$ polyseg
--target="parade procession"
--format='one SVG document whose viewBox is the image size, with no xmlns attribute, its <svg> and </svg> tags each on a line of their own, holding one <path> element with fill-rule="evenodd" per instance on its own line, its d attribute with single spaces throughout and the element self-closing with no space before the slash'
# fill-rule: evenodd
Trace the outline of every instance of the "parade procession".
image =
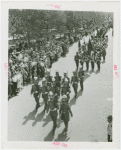
<svg viewBox="0 0 121 150">
<path fill-rule="evenodd" d="M 24 117 L 25 120 L 22 125 L 26 125 L 27 121 L 34 120 L 32 124 L 35 128 L 36 123 L 44 121 L 43 128 L 51 122 L 53 123 L 50 128 L 44 130 L 52 130 L 52 135 L 50 137 L 55 135 L 57 131 L 63 122 L 63 136 L 69 136 L 70 132 L 69 128 L 73 128 L 73 130 L 76 130 L 81 133 L 78 129 L 72 127 L 73 122 L 73 118 L 77 118 L 81 123 L 81 119 L 84 118 L 83 113 L 80 116 L 81 109 L 83 110 L 81 104 L 86 107 L 92 107 L 88 104 L 89 99 L 92 101 L 93 107 L 92 111 L 97 108 L 93 108 L 98 102 L 93 103 L 93 99 L 97 99 L 103 95 L 104 91 L 101 94 L 100 84 L 103 90 L 103 85 L 106 81 L 107 76 L 103 72 L 107 71 L 104 66 L 108 63 L 110 64 L 107 58 L 110 54 L 109 49 L 109 40 L 111 41 L 113 37 L 113 29 L 112 25 L 106 25 L 104 23 L 95 26 L 90 30 L 84 26 L 78 29 L 69 30 L 62 32 L 64 34 L 58 38 L 52 31 L 45 37 L 28 41 L 24 40 L 20 40 L 15 43 L 10 45 L 8 55 L 8 97 L 9 103 L 13 103 L 12 101 L 16 102 L 17 98 L 19 100 L 18 104 L 23 102 L 23 106 L 22 110 L 26 112 L 33 108 L 35 110 L 28 115 Z M 106 118 L 112 114 L 108 111 Z M 87 108 L 85 108 L 85 112 L 89 112 Z M 101 73 L 105 76 L 104 81 Z M 95 90 L 93 85 L 97 85 Z M 78 109 L 77 114 L 75 114 L 76 109 Z M 85 114 L 85 119 L 89 120 Z M 31 106 L 29 110 L 29 108 L 29 102 Z M 88 94 L 91 95 L 87 98 Z M 44 140 L 48 140 L 48 136 L 47 139 L 45 138 Z M 95 97 L 91 96 L 95 94 Z M 16 107 L 20 107 L 17 104 Z M 92 117 L 91 120 L 95 120 Z M 83 94 L 85 97 L 83 99 Z M 18 98 L 21 97 L 21 100 Z M 80 109 L 77 108 L 80 106 Z M 90 86 L 90 82 L 92 83 Z"/>
</svg>

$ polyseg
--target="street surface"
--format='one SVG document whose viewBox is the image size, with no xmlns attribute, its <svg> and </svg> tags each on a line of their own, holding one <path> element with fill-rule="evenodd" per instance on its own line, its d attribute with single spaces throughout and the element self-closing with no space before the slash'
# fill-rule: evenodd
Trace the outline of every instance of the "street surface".
<svg viewBox="0 0 121 150">
<path fill-rule="evenodd" d="M 78 92 L 78 97 L 75 101 L 74 96 L 74 92 L 71 86 L 70 103 L 71 109 L 73 113 L 73 117 L 70 119 L 68 131 L 67 135 L 63 134 L 64 125 L 63 121 L 58 119 L 58 125 L 54 136 L 52 136 L 52 129 L 53 123 L 49 115 L 46 119 L 43 119 L 44 113 L 43 111 L 44 107 L 44 103 L 42 98 L 40 98 L 41 107 L 38 110 L 36 114 L 35 109 L 35 101 L 33 95 L 32 98 L 30 93 L 31 89 L 31 85 L 26 86 L 17 96 L 10 99 L 8 103 L 8 140 L 11 141 L 69 141 L 69 142 L 73 141 L 84 142 L 84 141 L 89 142 L 107 142 L 107 116 L 112 114 L 112 101 L 110 100 L 113 96 L 113 41 L 112 32 L 108 32 L 109 38 L 106 59 L 106 63 L 101 63 L 101 69 L 100 73 L 96 73 L 97 65 L 95 65 L 95 72 L 91 73 L 91 63 L 90 65 L 89 72 L 85 76 L 84 87 L 84 91 L 82 94 L 79 85 Z M 63 76 L 63 71 L 68 69 L 68 75 L 71 79 L 72 72 L 76 67 L 74 60 L 74 56 L 78 50 L 78 43 L 75 43 L 70 47 L 69 52 L 65 57 L 61 58 L 53 64 L 51 71 L 51 75 L 55 77 L 55 69 L 59 70 L 60 75 Z M 86 66 L 84 66 L 84 70 L 86 70 Z"/>
</svg>

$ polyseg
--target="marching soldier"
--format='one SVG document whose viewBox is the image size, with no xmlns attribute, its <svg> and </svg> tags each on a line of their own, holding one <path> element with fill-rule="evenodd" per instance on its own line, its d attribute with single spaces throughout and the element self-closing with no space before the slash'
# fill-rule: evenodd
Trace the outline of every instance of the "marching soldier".
<svg viewBox="0 0 121 150">
<path fill-rule="evenodd" d="M 67 103 L 69 101 L 70 97 L 69 93 L 70 94 L 71 93 L 69 84 L 68 83 L 68 79 L 66 78 L 64 83 L 62 87 L 61 94 L 62 96 L 65 95 L 67 96 Z"/>
<path fill-rule="evenodd" d="M 77 73 L 74 69 L 73 73 L 73 77 L 72 75 L 71 81 L 75 94 L 75 99 L 77 96 L 78 83 L 79 80 L 78 79 Z"/>
<path fill-rule="evenodd" d="M 63 100 L 68 103 L 67 100 L 67 96 L 65 95 L 63 95 L 61 101 L 61 105 Z"/>
<path fill-rule="evenodd" d="M 58 71 L 56 69 L 56 74 L 54 78 L 55 78 L 56 87 L 58 90 L 58 95 L 60 98 L 60 94 L 61 82 L 61 76 L 60 76 Z"/>
<path fill-rule="evenodd" d="M 50 69 L 47 69 L 47 74 L 45 78 L 46 78 L 46 79 L 48 90 L 51 86 L 52 80 L 52 76 L 50 76 Z"/>
<path fill-rule="evenodd" d="M 52 119 L 53 123 L 53 135 L 55 132 L 55 130 L 57 126 L 57 118 L 58 114 L 57 109 L 58 111 L 59 107 L 56 101 L 54 101 L 54 96 L 52 92 L 49 92 L 49 99 L 47 109 L 46 113 L 47 111 L 47 114 L 50 109 L 50 112 L 49 113 Z"/>
<path fill-rule="evenodd" d="M 60 115 L 62 121 L 63 120 L 65 125 L 65 129 L 64 129 L 66 135 L 67 132 L 68 131 L 68 123 L 70 119 L 69 114 L 71 114 L 71 117 L 73 117 L 73 114 L 72 114 L 71 108 L 69 107 L 68 103 L 65 100 L 64 98 L 62 99 L 62 103 L 60 107 L 59 114 Z M 64 96 L 63 96 L 64 97 Z"/>
<path fill-rule="evenodd" d="M 85 53 L 85 57 L 84 57 L 86 64 L 86 71 L 90 70 L 89 69 L 89 55 L 87 51 Z"/>
<path fill-rule="evenodd" d="M 94 66 L 95 62 L 95 58 L 94 51 L 91 51 L 91 55 L 90 58 L 92 71 L 94 71 L 94 68 L 95 64 Z"/>
<path fill-rule="evenodd" d="M 55 78 L 52 78 L 52 81 L 51 86 L 49 90 L 49 91 L 53 93 L 54 99 L 54 100 L 58 101 L 58 97 L 60 97 L 58 95 L 59 91 L 58 93 L 58 88 L 56 87 Z"/>
<path fill-rule="evenodd" d="M 84 53 L 83 50 L 80 54 L 80 63 L 83 68 L 84 60 Z"/>
<path fill-rule="evenodd" d="M 78 71 L 79 63 L 79 56 L 77 51 L 76 54 L 74 58 L 74 59 L 76 63 L 76 67 Z"/>
<path fill-rule="evenodd" d="M 68 77 L 66 72 L 64 70 L 64 77 L 62 79 L 62 86 L 65 82 L 65 78 L 66 79 L 68 80 L 68 84 L 70 84 L 70 78 Z"/>
<path fill-rule="evenodd" d="M 101 53 L 99 47 L 98 47 L 95 58 L 96 60 L 97 65 L 98 69 L 98 71 L 100 71 L 100 67 L 101 57 Z"/>
<path fill-rule="evenodd" d="M 83 87 L 84 77 L 84 72 L 82 67 L 79 69 L 78 76 L 80 83 L 81 90 L 83 91 Z"/>
<path fill-rule="evenodd" d="M 45 103 L 44 111 L 45 111 L 47 107 L 48 97 L 48 90 L 46 80 L 47 79 L 43 78 L 42 83 L 41 91 L 42 93 L 42 97 Z"/>
<path fill-rule="evenodd" d="M 33 94 L 36 102 L 36 111 L 40 106 L 39 102 L 40 94 L 40 89 L 38 83 L 38 77 L 34 77 L 34 85 L 32 85 L 31 94 Z"/>
</svg>

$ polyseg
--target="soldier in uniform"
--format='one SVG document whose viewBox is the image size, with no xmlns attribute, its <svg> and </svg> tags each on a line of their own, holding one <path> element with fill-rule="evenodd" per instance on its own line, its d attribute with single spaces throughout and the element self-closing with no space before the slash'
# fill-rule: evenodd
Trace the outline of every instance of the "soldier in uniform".
<svg viewBox="0 0 121 150">
<path fill-rule="evenodd" d="M 85 53 L 85 57 L 84 57 L 86 64 L 86 71 L 90 70 L 89 69 L 89 55 L 87 51 Z"/>
<path fill-rule="evenodd" d="M 40 106 L 39 102 L 40 94 L 40 89 L 38 83 L 38 77 L 34 77 L 34 85 L 32 85 L 31 94 L 33 94 L 36 102 L 36 111 Z"/>
<path fill-rule="evenodd" d="M 62 121 L 63 119 L 65 126 L 65 130 L 64 128 L 65 134 L 68 130 L 68 123 L 70 119 L 69 114 L 70 112 L 72 118 L 73 116 L 71 109 L 68 104 L 63 97 L 62 102 L 62 103 L 60 107 L 59 113 L 60 115 Z M 64 95 L 63 96 L 64 98 Z"/>
<path fill-rule="evenodd" d="M 84 60 L 84 53 L 83 50 L 80 54 L 80 63 L 83 68 Z"/>
<path fill-rule="evenodd" d="M 58 116 L 58 112 L 57 111 L 59 109 L 58 103 L 54 100 L 54 95 L 53 95 L 53 92 L 50 91 L 49 94 L 48 106 L 47 106 L 47 110 L 46 111 L 48 113 L 48 110 L 53 122 L 53 135 L 55 133 L 55 130 L 57 126 L 57 116 Z M 49 110 L 50 110 L 50 111 Z"/>
<path fill-rule="evenodd" d="M 47 79 L 43 78 L 42 83 L 41 91 L 42 93 L 42 97 L 45 103 L 44 111 L 45 111 L 47 107 L 48 97 L 48 90 L 46 80 Z"/>
<path fill-rule="evenodd" d="M 69 101 L 70 97 L 69 93 L 70 94 L 71 93 L 70 88 L 68 81 L 68 79 L 66 78 L 64 83 L 62 87 L 61 94 L 62 96 L 65 95 L 67 96 L 67 103 Z"/>
<path fill-rule="evenodd" d="M 49 91 L 53 93 L 54 99 L 56 101 L 58 101 L 59 96 L 58 95 L 59 91 L 58 93 L 58 89 L 55 82 L 55 78 L 52 78 L 52 81 L 51 86 L 49 90 Z"/>
<path fill-rule="evenodd" d="M 58 95 L 60 98 L 60 94 L 61 82 L 61 76 L 60 76 L 58 71 L 56 69 L 56 74 L 54 78 L 55 78 L 56 87 L 58 90 Z"/>
<path fill-rule="evenodd" d="M 92 71 L 94 71 L 95 62 L 95 58 L 94 51 L 91 51 L 91 55 L 90 58 Z"/>
<path fill-rule="evenodd" d="M 45 78 L 46 78 L 46 79 L 48 90 L 51 86 L 52 80 L 52 76 L 50 76 L 50 69 L 47 69 L 47 74 Z"/>
<path fill-rule="evenodd" d="M 76 63 L 76 67 L 78 71 L 79 63 L 79 56 L 77 51 L 76 54 L 74 58 L 74 59 Z"/>
<path fill-rule="evenodd" d="M 65 79 L 68 79 L 68 84 L 70 84 L 70 78 L 68 77 L 66 72 L 64 70 L 64 77 L 62 79 L 62 86 L 65 82 Z"/>
<path fill-rule="evenodd" d="M 73 75 L 71 79 L 71 83 L 75 93 L 75 99 L 77 96 L 78 83 L 79 80 L 78 79 L 77 73 L 74 69 L 73 74 Z"/>
<path fill-rule="evenodd" d="M 99 46 L 98 46 L 95 58 L 96 60 L 97 65 L 98 69 L 99 72 L 100 70 L 100 66 L 101 58 L 101 54 Z"/>
<path fill-rule="evenodd" d="M 79 69 L 78 76 L 80 83 L 81 90 L 83 91 L 83 87 L 84 77 L 84 71 L 82 67 Z"/>
</svg>

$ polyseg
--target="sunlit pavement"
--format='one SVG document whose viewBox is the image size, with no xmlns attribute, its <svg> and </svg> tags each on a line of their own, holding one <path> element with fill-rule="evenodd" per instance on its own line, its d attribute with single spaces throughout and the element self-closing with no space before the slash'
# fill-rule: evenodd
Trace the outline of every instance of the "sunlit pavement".
<svg viewBox="0 0 121 150">
<path fill-rule="evenodd" d="M 73 118 L 70 119 L 68 131 L 67 135 L 63 135 L 64 123 L 58 119 L 58 125 L 54 136 L 52 136 L 52 128 L 53 124 L 49 115 L 46 119 L 43 119 L 44 113 L 43 111 L 44 107 L 44 103 L 42 97 L 40 99 L 41 106 L 36 113 L 35 109 L 35 101 L 33 97 L 32 98 L 30 93 L 31 89 L 31 85 L 26 86 L 17 96 L 10 99 L 8 103 L 8 140 L 13 141 L 85 141 L 102 142 L 100 141 L 107 142 L 107 116 L 112 114 L 112 103 L 111 99 L 113 96 L 113 41 L 112 32 L 108 32 L 109 40 L 107 51 L 106 59 L 106 63 L 101 63 L 101 69 L 100 73 L 96 73 L 97 65 L 95 65 L 95 72 L 91 73 L 90 71 L 85 75 L 84 87 L 84 91 L 85 92 L 81 93 L 79 85 L 78 92 L 78 97 L 75 101 L 74 96 L 73 88 L 71 86 L 71 92 L 70 97 L 71 95 L 70 103 L 71 109 L 73 113 Z M 75 43 L 70 47 L 69 52 L 65 57 L 59 59 L 58 62 L 54 63 L 51 70 L 51 75 L 55 75 L 55 69 L 59 70 L 61 76 L 63 76 L 63 71 L 68 69 L 68 76 L 70 77 L 72 76 L 72 72 L 76 67 L 74 60 L 74 56 L 78 50 L 78 43 Z M 86 70 L 86 66 L 84 66 L 84 70 Z M 91 70 L 91 64 L 89 69 Z"/>
</svg>

